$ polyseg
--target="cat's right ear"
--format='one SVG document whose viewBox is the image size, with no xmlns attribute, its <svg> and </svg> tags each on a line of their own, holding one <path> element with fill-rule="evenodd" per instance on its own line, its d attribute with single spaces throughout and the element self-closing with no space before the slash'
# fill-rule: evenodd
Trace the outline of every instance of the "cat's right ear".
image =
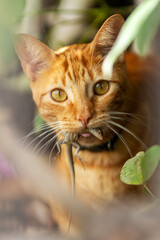
<svg viewBox="0 0 160 240">
<path fill-rule="evenodd" d="M 17 54 L 19 58 L 23 69 L 26 74 L 30 80 L 31 81 L 35 81 L 38 76 L 39 73 L 45 69 L 49 68 L 50 65 L 53 60 L 53 56 L 54 54 L 52 50 L 44 44 L 38 40 L 31 36 L 26 34 L 18 34 L 15 38 L 15 49 Z"/>
<path fill-rule="evenodd" d="M 124 22 L 124 21 L 123 17 L 119 14 L 115 14 L 108 18 L 103 24 L 96 35 L 93 41 L 92 42 L 93 54 L 96 55 L 101 55 L 102 57 L 106 55 L 112 47 L 117 37 Z"/>
</svg>

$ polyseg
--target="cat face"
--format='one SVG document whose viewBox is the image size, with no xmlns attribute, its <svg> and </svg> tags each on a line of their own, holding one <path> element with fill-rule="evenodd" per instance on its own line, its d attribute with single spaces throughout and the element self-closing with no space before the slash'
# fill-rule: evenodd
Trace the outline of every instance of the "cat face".
<svg viewBox="0 0 160 240">
<path fill-rule="evenodd" d="M 107 122 L 110 117 L 110 112 L 118 110 L 119 111 L 125 108 L 124 94 L 127 88 L 126 71 L 123 55 L 115 65 L 112 79 L 110 80 L 104 78 L 101 70 L 101 66 L 104 58 L 113 44 L 123 23 L 123 18 L 119 15 L 114 15 L 106 21 L 100 29 L 92 42 L 88 44 L 77 44 L 62 48 L 56 51 L 51 50 L 44 44 L 32 37 L 21 33 L 17 38 L 16 43 L 16 50 L 21 62 L 24 71 L 28 76 L 30 80 L 30 85 L 33 93 L 33 97 L 41 115 L 60 135 L 66 133 L 77 133 L 78 137 L 78 142 L 82 145 L 92 145 L 102 143 L 98 139 L 91 134 L 88 130 L 92 128 L 100 128 L 104 137 L 104 142 L 111 138 L 112 134 L 107 127 Z"/>
</svg>

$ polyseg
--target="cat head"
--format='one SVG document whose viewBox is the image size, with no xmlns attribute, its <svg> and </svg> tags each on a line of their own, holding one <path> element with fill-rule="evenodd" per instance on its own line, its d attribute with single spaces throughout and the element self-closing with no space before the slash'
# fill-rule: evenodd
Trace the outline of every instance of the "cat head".
<svg viewBox="0 0 160 240">
<path fill-rule="evenodd" d="M 58 132 L 74 132 L 79 134 L 79 143 L 87 145 L 98 144 L 100 140 L 88 133 L 88 129 L 95 128 L 100 128 L 104 134 L 104 142 L 111 137 L 111 135 L 106 127 L 107 120 L 110 112 L 124 107 L 124 101 L 122 92 L 125 91 L 127 83 L 126 78 L 126 70 L 124 58 L 123 54 L 115 65 L 114 68 L 112 79 L 108 80 L 103 77 L 101 66 L 106 55 L 113 45 L 124 21 L 120 15 L 114 15 L 107 19 L 104 23 L 91 43 L 87 44 L 77 44 L 61 48 L 60 50 L 54 51 L 35 38 L 25 34 L 19 34 L 16 39 L 15 44 L 16 51 L 21 63 L 23 69 L 30 81 L 30 85 L 33 95 L 34 100 L 42 117 Z"/>
</svg>

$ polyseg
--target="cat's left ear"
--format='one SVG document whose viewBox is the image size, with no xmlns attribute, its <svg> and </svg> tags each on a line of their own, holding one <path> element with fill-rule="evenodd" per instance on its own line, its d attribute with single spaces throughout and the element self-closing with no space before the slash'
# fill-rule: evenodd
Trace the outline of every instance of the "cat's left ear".
<svg viewBox="0 0 160 240">
<path fill-rule="evenodd" d="M 53 56 L 54 54 L 52 50 L 44 44 L 35 38 L 27 34 L 18 34 L 15 39 L 15 49 L 17 54 L 19 58 L 23 69 L 30 81 L 34 81 L 42 71 L 50 67 L 51 64 L 53 60 Z"/>
<path fill-rule="evenodd" d="M 96 55 L 98 55 L 105 56 L 109 51 L 112 47 L 115 41 L 122 26 L 124 22 L 124 20 L 122 16 L 118 14 L 115 14 L 107 19 L 103 24 L 96 35 L 92 43 L 93 50 L 93 54 Z"/>
</svg>

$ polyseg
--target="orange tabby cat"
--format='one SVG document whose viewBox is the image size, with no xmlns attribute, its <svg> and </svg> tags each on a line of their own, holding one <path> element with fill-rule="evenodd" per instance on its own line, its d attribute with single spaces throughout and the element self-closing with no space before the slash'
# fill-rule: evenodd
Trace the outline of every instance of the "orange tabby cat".
<svg viewBox="0 0 160 240">
<path fill-rule="evenodd" d="M 74 158 L 74 162 L 76 175 L 76 191 L 77 195 L 97 208 L 108 201 L 114 199 L 135 188 L 123 184 L 120 180 L 120 171 L 125 161 L 139 151 L 145 149 L 148 142 L 149 129 L 145 126 L 150 124 L 148 120 L 149 112 L 148 97 L 146 94 L 144 84 L 147 74 L 143 77 L 143 65 L 145 70 L 146 63 L 145 60 L 140 60 L 136 55 L 130 54 L 123 54 L 115 64 L 112 79 L 108 80 L 104 78 L 101 69 L 102 62 L 114 43 L 124 21 L 120 15 L 114 15 L 107 19 L 100 29 L 91 43 L 87 44 L 77 44 L 65 47 L 55 51 L 52 50 L 36 39 L 26 34 L 21 34 L 17 36 L 16 43 L 16 51 L 20 59 L 24 71 L 29 78 L 34 100 L 39 110 L 40 114 L 53 128 L 56 131 L 58 138 L 62 138 L 67 133 L 76 133 L 78 137 L 77 142 L 81 148 L 79 155 L 85 162 L 85 171 L 79 159 Z M 63 176 L 69 179 L 69 171 L 64 146 L 62 146 L 61 161 L 57 161 L 57 168 Z M 94 128 L 100 130 L 103 136 L 103 140 L 98 139 L 88 131 Z"/>
</svg>

